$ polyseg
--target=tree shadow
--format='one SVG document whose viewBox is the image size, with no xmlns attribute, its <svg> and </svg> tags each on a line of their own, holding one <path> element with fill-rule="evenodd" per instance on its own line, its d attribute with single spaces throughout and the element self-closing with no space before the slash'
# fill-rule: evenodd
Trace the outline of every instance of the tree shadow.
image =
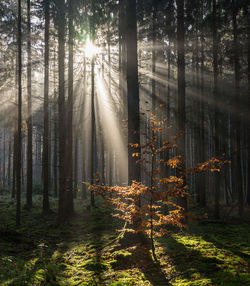
<svg viewBox="0 0 250 286">
<path fill-rule="evenodd" d="M 94 281 L 95 285 L 100 285 L 101 282 L 102 284 L 103 279 L 103 275 L 107 269 L 106 265 L 103 261 L 101 252 L 104 247 L 105 241 L 104 243 L 105 230 L 107 229 L 107 225 L 104 220 L 104 217 L 100 209 L 96 208 L 92 209 L 93 213 L 90 220 L 91 227 L 90 232 L 90 237 L 91 247 L 93 251 L 94 249 L 94 258 L 92 262 L 87 265 L 86 264 L 86 269 L 95 273 L 92 277 Z"/>
<path fill-rule="evenodd" d="M 116 258 L 116 262 L 112 266 L 114 270 L 122 270 L 131 269 L 135 267 L 139 269 L 143 273 L 145 277 L 152 285 L 156 286 L 165 285 L 165 286 L 170 285 L 168 279 L 163 271 L 159 262 L 153 260 L 151 252 L 150 243 L 143 238 L 143 241 L 139 238 L 131 234 L 126 234 L 122 241 L 120 243 L 116 251 L 126 249 L 133 255 L 129 256 L 117 255 Z"/>
<path fill-rule="evenodd" d="M 248 231 L 248 235 L 246 231 L 245 230 L 244 235 L 242 235 L 236 231 L 234 232 L 233 230 L 228 232 L 223 233 L 223 237 L 221 237 L 221 233 L 219 236 L 218 234 L 215 236 L 208 233 L 202 233 L 200 234 L 202 238 L 206 241 L 213 243 L 214 246 L 220 249 L 222 249 L 227 251 L 244 259 L 249 263 L 250 263 L 250 255 L 242 250 L 241 251 L 242 246 L 244 248 L 248 248 L 248 252 L 249 251 L 249 247 L 250 237 L 249 238 L 250 231 Z M 232 234 L 233 232 L 234 236 L 233 238 Z M 236 238 L 235 236 L 236 233 Z"/>
<path fill-rule="evenodd" d="M 199 250 L 195 250 L 191 244 L 190 247 L 179 242 L 175 239 L 170 236 L 166 239 L 161 239 L 160 243 L 166 247 L 166 253 L 162 255 L 167 255 L 169 258 L 169 262 L 173 265 L 176 272 L 177 276 L 183 279 L 190 281 L 198 279 L 211 279 L 211 282 L 216 284 L 221 282 L 223 286 L 232 283 L 236 283 L 236 285 L 242 285 L 240 278 L 232 274 L 228 269 L 223 266 L 224 262 L 219 259 L 215 257 L 207 257 L 204 255 L 211 255 L 207 253 L 202 254 Z M 175 277 L 175 275 L 172 276 Z"/>
</svg>

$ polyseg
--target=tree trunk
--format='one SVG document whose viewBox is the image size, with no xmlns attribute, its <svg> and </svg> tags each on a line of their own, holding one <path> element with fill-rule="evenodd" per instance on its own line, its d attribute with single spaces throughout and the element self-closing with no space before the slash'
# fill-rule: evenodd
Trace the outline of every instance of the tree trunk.
<svg viewBox="0 0 250 286">
<path fill-rule="evenodd" d="M 31 74 L 31 30 L 30 9 L 30 0 L 27 0 L 27 54 L 28 58 L 27 71 L 27 95 L 28 99 L 27 120 L 28 138 L 27 147 L 27 182 L 26 201 L 27 207 L 29 210 L 32 206 L 32 196 L 33 174 L 33 166 L 32 155 L 33 151 L 32 146 L 32 107 Z"/>
<path fill-rule="evenodd" d="M 247 6 L 246 8 L 247 24 L 247 43 L 248 61 L 247 78 L 248 80 L 248 101 L 249 111 L 250 109 L 250 7 Z M 247 123 L 248 121 L 247 143 L 248 145 L 247 155 L 248 153 L 248 160 L 247 158 L 248 164 L 248 174 L 247 179 L 248 177 L 247 187 L 248 185 L 247 194 L 247 202 L 250 207 L 250 204 L 250 162 L 250 120 L 250 116 L 248 112 Z"/>
<path fill-rule="evenodd" d="M 156 79 L 155 81 L 156 75 L 156 13 L 157 5 L 155 0 L 153 1 L 152 10 L 152 113 L 155 114 L 156 102 Z"/>
<path fill-rule="evenodd" d="M 127 95 L 128 117 L 128 144 L 140 144 L 140 125 L 139 102 L 139 96 L 138 73 L 137 44 L 137 28 L 136 5 L 136 0 L 126 0 L 126 9 L 127 31 L 126 35 L 127 45 Z M 131 148 L 129 145 L 128 150 L 128 178 L 129 184 L 134 180 L 140 181 L 140 166 L 136 164 L 138 157 L 132 157 L 132 154 L 136 152 L 140 153 L 140 148 Z"/>
<path fill-rule="evenodd" d="M 68 25 L 69 37 L 68 41 L 69 45 L 68 49 L 69 51 L 68 66 L 68 91 L 67 114 L 67 147 L 65 151 L 66 153 L 66 160 L 67 164 L 66 171 L 67 172 L 66 177 L 66 190 L 67 214 L 70 215 L 73 213 L 73 155 L 73 66 L 74 60 L 73 56 L 74 38 L 73 14 L 73 5 L 74 1 L 69 0 L 68 7 Z"/>
<path fill-rule="evenodd" d="M 84 128 L 83 119 L 82 121 L 82 132 L 81 136 L 82 146 L 82 199 L 85 200 L 87 199 L 86 182 L 86 144 L 85 137 Z M 84 55 L 84 74 L 83 84 L 84 100 L 84 104 L 86 101 L 86 58 Z M 81 117 L 83 118 L 84 107 L 82 104 Z"/>
<path fill-rule="evenodd" d="M 178 132 L 183 132 L 183 133 L 179 140 L 178 145 L 178 151 L 181 156 L 185 161 L 185 138 L 186 126 L 185 122 L 186 118 L 185 113 L 185 54 L 185 50 L 184 46 L 185 42 L 185 38 L 184 15 L 184 0 L 177 0 L 177 59 L 178 81 L 177 107 L 177 128 Z M 179 198 L 179 204 L 187 211 L 187 198 Z M 182 171 L 185 167 L 185 163 L 183 161 Z"/>
<path fill-rule="evenodd" d="M 200 152 L 199 159 L 200 157 L 200 162 L 204 162 L 205 160 L 205 111 L 204 104 L 205 106 L 204 83 L 204 69 L 205 71 L 204 62 L 205 62 L 204 51 L 205 42 L 204 37 L 204 33 L 202 29 L 201 31 L 201 66 L 200 75 L 201 79 L 200 86 L 200 129 L 199 137 L 200 135 L 199 142 L 200 146 L 199 150 Z M 205 178 L 205 174 L 200 174 L 199 177 L 200 200 L 200 205 L 203 207 L 207 206 L 206 205 L 206 199 Z M 202 5 L 201 17 L 203 20 L 203 0 L 201 5 Z"/>
<path fill-rule="evenodd" d="M 108 26 L 107 42 L 108 46 L 108 87 L 109 97 L 111 101 L 112 96 L 111 94 L 112 90 L 111 81 L 111 71 L 112 67 L 111 60 L 111 53 L 110 34 L 110 30 Z M 108 179 L 109 186 L 112 186 L 113 182 L 113 150 L 111 142 L 111 139 L 108 146 L 108 160 L 109 168 L 108 172 L 109 176 L 109 181 Z"/>
<path fill-rule="evenodd" d="M 3 187 L 5 190 L 6 182 L 6 131 L 4 127 L 3 129 L 3 165 L 2 169 L 3 173 L 3 177 L 2 181 L 3 183 Z"/>
<path fill-rule="evenodd" d="M 91 137 L 90 148 L 90 160 L 89 164 L 90 172 L 90 184 L 94 184 L 95 174 L 95 167 L 94 163 L 95 157 L 95 58 L 93 57 L 91 61 L 91 131 L 90 129 L 91 134 L 90 139 Z M 95 201 L 94 194 L 91 190 L 91 206 L 94 207 L 95 205 Z"/>
<path fill-rule="evenodd" d="M 73 183 L 74 181 L 73 193 L 73 197 L 75 198 L 77 197 L 78 185 L 78 154 L 79 156 L 78 147 L 78 141 L 79 135 L 78 124 L 75 128 L 74 133 L 74 173 L 73 171 L 74 176 Z"/>
<path fill-rule="evenodd" d="M 59 224 L 63 224 L 65 222 L 66 214 L 65 210 L 66 210 L 65 182 L 65 158 L 64 154 L 65 150 L 65 125 L 66 127 L 65 120 L 65 73 L 64 75 L 65 67 L 65 4 L 64 0 L 57 0 L 58 24 L 58 59 L 59 65 L 58 69 L 59 77 L 58 102 L 58 127 L 59 135 L 58 133 L 59 145 L 59 203 L 59 207 L 58 220 Z"/>
<path fill-rule="evenodd" d="M 44 66 L 44 121 L 43 144 L 43 212 L 48 212 L 50 207 L 49 204 L 49 172 L 50 168 L 49 159 L 49 31 L 50 19 L 49 4 L 49 0 L 45 0 L 44 4 L 45 14 L 45 35 L 44 33 L 45 41 Z"/>
<path fill-rule="evenodd" d="M 232 0 L 233 16 L 233 34 L 234 40 L 233 44 L 234 54 L 234 60 L 235 82 L 235 86 L 234 105 L 236 109 L 235 116 L 236 143 L 236 147 L 237 151 L 236 156 L 236 180 L 237 184 L 235 185 L 238 196 L 238 212 L 241 218 L 244 212 L 243 197 L 243 189 L 242 176 L 241 153 L 241 105 L 240 100 L 241 102 L 240 91 L 240 76 L 239 53 L 239 47 L 238 34 L 237 19 L 236 19 L 238 11 L 238 5 L 236 0 Z"/>
<path fill-rule="evenodd" d="M 54 182 L 54 196 L 57 197 L 58 195 L 58 117 L 57 100 L 56 81 L 56 52 L 54 48 L 54 72 L 53 70 L 54 76 L 54 113 L 53 111 L 54 119 L 54 162 L 53 166 Z"/>
<path fill-rule="evenodd" d="M 18 31 L 17 35 L 18 53 L 18 117 L 17 138 L 17 145 L 16 176 L 16 225 L 19 226 L 21 222 L 21 169 L 22 163 L 21 165 L 22 159 L 22 38 L 21 21 L 22 23 L 21 14 L 21 0 L 18 0 Z"/>
<path fill-rule="evenodd" d="M 216 0 L 213 0 L 213 28 L 212 26 L 213 32 L 213 77 L 214 89 L 213 93 L 214 115 L 214 140 L 215 156 L 218 156 L 220 151 L 219 144 L 219 118 L 217 100 L 218 102 L 218 43 L 217 28 L 218 30 L 217 23 L 217 5 Z M 220 174 L 216 172 L 215 175 L 214 197 L 215 206 L 214 209 L 214 215 L 216 219 L 219 219 L 220 215 Z"/>
<path fill-rule="evenodd" d="M 7 172 L 8 180 L 8 188 L 10 191 L 11 187 L 11 162 L 12 146 L 10 136 L 10 132 L 8 135 L 8 168 Z"/>
</svg>

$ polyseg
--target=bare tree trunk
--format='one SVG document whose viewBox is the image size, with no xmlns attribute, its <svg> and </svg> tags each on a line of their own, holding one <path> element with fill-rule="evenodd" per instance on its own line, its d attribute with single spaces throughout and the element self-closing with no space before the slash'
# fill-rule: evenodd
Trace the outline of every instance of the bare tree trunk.
<svg viewBox="0 0 250 286">
<path fill-rule="evenodd" d="M 177 54 L 178 58 L 177 59 L 178 81 L 177 107 L 177 128 L 178 132 L 183 132 L 183 134 L 180 138 L 178 144 L 178 152 L 182 157 L 184 161 L 185 157 L 185 138 L 186 126 L 185 119 L 186 121 L 185 108 L 185 38 L 184 15 L 184 0 L 177 0 Z M 187 211 L 187 198 L 179 198 L 179 204 Z M 182 169 L 184 170 L 185 166 L 183 161 Z"/>
<path fill-rule="evenodd" d="M 152 10 L 152 113 L 155 114 L 156 102 L 156 79 L 155 81 L 156 73 L 156 13 L 157 5 L 155 0 L 153 1 Z"/>
<path fill-rule="evenodd" d="M 127 31 L 126 35 L 127 45 L 127 94 L 128 116 L 128 144 L 140 144 L 140 125 L 139 102 L 139 96 L 138 73 L 137 44 L 137 28 L 136 5 L 136 0 L 126 0 L 126 9 Z M 128 180 L 130 184 L 134 180 L 140 181 L 141 176 L 140 171 L 140 167 L 136 163 L 138 158 L 132 157 L 132 154 L 136 152 L 140 152 L 140 148 L 134 148 L 128 147 Z"/>
<path fill-rule="evenodd" d="M 204 93 L 204 68 L 205 70 L 204 63 L 205 59 L 204 54 L 204 47 L 205 43 L 204 38 L 204 33 L 202 29 L 201 34 L 201 76 L 200 74 L 201 79 L 200 94 L 200 115 L 201 113 L 200 120 L 200 139 L 199 137 L 200 145 L 200 161 L 203 162 L 205 161 L 205 111 L 204 104 L 205 106 Z M 207 206 L 206 205 L 206 197 L 205 178 L 205 174 L 200 174 L 199 180 L 200 198 L 200 205 L 203 207 Z M 202 7 L 201 16 L 203 20 L 203 0 L 202 2 Z"/>
<path fill-rule="evenodd" d="M 250 7 L 247 6 L 246 8 L 247 24 L 247 30 L 248 32 L 247 37 L 248 35 L 247 42 L 248 62 L 247 76 L 248 82 L 248 105 L 250 110 Z M 247 193 L 247 202 L 249 206 L 250 204 L 250 123 L 250 117 L 248 112 L 247 122 L 248 122 L 247 140 L 248 148 L 247 152 L 248 156 L 247 162 L 248 160 L 248 174 L 247 179 L 248 177 L 247 186 L 248 186 Z"/>
<path fill-rule="evenodd" d="M 241 106 L 240 99 L 241 101 L 240 92 L 240 76 L 239 53 L 239 47 L 238 34 L 237 19 L 236 19 L 238 11 L 238 5 L 236 0 L 232 0 L 233 10 L 233 28 L 234 44 L 233 49 L 234 47 L 234 61 L 235 81 L 235 85 L 234 106 L 236 107 L 235 118 L 236 140 L 236 146 L 237 150 L 236 159 L 236 182 L 237 182 L 236 186 L 238 197 L 238 214 L 242 217 L 244 212 L 243 195 L 242 171 L 241 158 L 241 149 L 240 151 L 241 143 Z"/>
<path fill-rule="evenodd" d="M 45 31 L 44 35 L 45 39 L 45 43 L 44 66 L 44 121 L 43 144 L 43 197 L 43 212 L 48 212 L 50 208 L 49 201 L 49 173 L 50 168 L 49 161 L 49 28 L 50 22 L 49 1 L 45 0 L 44 6 L 45 12 Z"/>
<path fill-rule="evenodd" d="M 17 144 L 16 177 L 16 225 L 19 226 L 21 222 L 21 182 L 22 150 L 22 36 L 21 23 L 22 19 L 21 12 L 21 0 L 18 0 L 18 31 L 17 35 L 18 53 L 18 118 L 17 139 Z"/>
<path fill-rule="evenodd" d="M 218 102 L 218 40 L 217 31 L 218 27 L 217 26 L 217 5 L 216 0 L 213 0 L 213 65 L 214 95 L 213 93 L 214 99 L 213 101 L 214 105 L 214 140 L 215 156 L 220 154 L 219 153 L 219 118 L 217 100 Z M 219 219 L 220 215 L 220 174 L 216 172 L 215 177 L 214 199 L 215 200 L 214 215 L 216 219 Z"/>
<path fill-rule="evenodd" d="M 54 181 L 54 196 L 57 197 L 58 195 L 58 117 L 57 100 L 56 81 L 56 51 L 54 50 L 54 92 L 54 113 L 53 111 L 54 117 L 54 163 L 53 167 Z"/>
<path fill-rule="evenodd" d="M 112 90 L 111 81 L 111 71 L 112 67 L 111 60 L 111 52 L 110 35 L 110 30 L 108 26 L 107 45 L 108 43 L 108 66 L 109 64 L 108 71 L 108 85 L 109 97 L 110 99 L 112 95 L 111 94 Z M 109 178 L 108 182 L 111 187 L 113 183 L 113 152 L 111 142 L 110 143 L 108 146 L 108 157 L 109 171 L 108 169 Z"/>
<path fill-rule="evenodd" d="M 74 1 L 69 0 L 68 7 L 68 25 L 69 37 L 68 41 L 69 45 L 68 71 L 68 91 L 67 114 L 67 147 L 65 151 L 66 153 L 66 160 L 67 164 L 66 171 L 66 190 L 67 214 L 70 215 L 74 212 L 73 205 L 73 67 L 74 59 L 73 55 L 74 39 L 73 13 L 73 5 Z"/>
<path fill-rule="evenodd" d="M 59 200 L 59 209 L 58 218 L 59 224 L 63 224 L 65 222 L 66 214 L 65 210 L 66 210 L 65 182 L 65 158 L 64 154 L 65 150 L 65 73 L 64 75 L 65 69 L 65 4 L 64 0 L 57 0 L 58 24 L 58 56 L 59 66 L 58 70 L 59 74 L 59 78 L 58 101 L 58 127 L 59 135 L 58 133 L 59 141 Z"/>
<path fill-rule="evenodd" d="M 3 183 L 3 187 L 5 190 L 6 182 L 6 131 L 4 127 L 3 129 L 3 168 L 2 166 L 3 170 L 3 177 L 2 181 Z"/>
<path fill-rule="evenodd" d="M 11 160 L 12 150 L 12 146 L 10 136 L 10 132 L 8 135 L 8 168 L 7 172 L 8 180 L 8 188 L 10 191 L 11 185 Z"/>
<path fill-rule="evenodd" d="M 86 182 L 86 156 L 85 141 L 84 124 L 83 124 L 82 125 L 82 132 L 81 136 L 82 144 L 82 183 L 82 199 L 85 200 L 87 199 L 87 194 L 85 182 Z M 84 75 L 83 84 L 84 98 L 84 102 L 86 102 L 86 58 L 84 55 Z M 84 106 L 82 105 L 81 116 L 83 117 Z M 83 122 L 82 120 L 82 124 Z"/>
<path fill-rule="evenodd" d="M 90 183 L 93 184 L 94 184 L 95 174 L 95 167 L 94 163 L 95 157 L 95 73 L 95 61 L 94 56 L 91 61 L 91 134 L 90 139 L 91 137 L 90 150 L 90 160 L 89 164 L 90 172 Z M 94 194 L 91 190 L 91 206 L 94 207 L 95 205 L 95 201 Z"/>
<path fill-rule="evenodd" d="M 32 136 L 33 132 L 32 128 L 32 100 L 31 79 L 31 29 L 30 8 L 30 0 L 27 0 L 27 54 L 28 58 L 27 73 L 27 94 L 28 98 L 27 123 L 28 134 L 27 151 L 27 182 L 26 201 L 27 207 L 29 210 L 32 206 L 32 195 L 33 175 L 33 164 L 32 155 L 33 151 L 32 146 Z"/>
<path fill-rule="evenodd" d="M 74 198 L 78 197 L 77 196 L 78 186 L 78 158 L 79 154 L 78 149 L 78 144 L 79 134 L 78 125 L 76 125 L 74 131 L 74 173 L 73 171 L 74 176 L 73 183 L 74 181 L 73 194 Z"/>
</svg>

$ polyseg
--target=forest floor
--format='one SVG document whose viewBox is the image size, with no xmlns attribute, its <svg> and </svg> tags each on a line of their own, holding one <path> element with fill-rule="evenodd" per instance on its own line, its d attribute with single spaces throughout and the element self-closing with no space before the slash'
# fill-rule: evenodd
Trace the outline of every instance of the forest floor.
<svg viewBox="0 0 250 286">
<path fill-rule="evenodd" d="M 21 227 L 15 228 L 15 205 L 0 196 L 0 285 L 90 285 L 109 285 L 113 286 L 134 285 L 153 286 L 168 285 L 228 285 L 250 285 L 250 228 L 249 224 L 229 223 L 208 223 L 204 224 L 194 223 L 187 228 L 173 235 L 156 240 L 156 252 L 160 262 L 153 262 L 150 246 L 136 244 L 125 236 L 117 240 L 119 234 L 115 231 L 119 223 L 111 217 L 108 209 L 100 206 L 91 211 L 81 201 L 76 200 L 76 213 L 70 222 L 62 228 L 56 227 L 56 213 L 52 211 L 51 215 L 41 215 L 41 209 L 38 205 L 29 212 L 23 209 Z M 55 209 L 56 202 L 52 201 L 52 209 Z"/>
</svg>

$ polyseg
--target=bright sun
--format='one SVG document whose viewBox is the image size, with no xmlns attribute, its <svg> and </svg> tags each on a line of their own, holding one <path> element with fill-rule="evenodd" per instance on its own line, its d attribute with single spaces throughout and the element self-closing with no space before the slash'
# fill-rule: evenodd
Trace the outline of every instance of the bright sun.
<svg viewBox="0 0 250 286">
<path fill-rule="evenodd" d="M 91 58 L 94 56 L 98 53 L 99 53 L 100 49 L 101 48 L 99 48 L 92 43 L 88 37 L 85 45 L 85 53 L 86 57 Z"/>
</svg>

